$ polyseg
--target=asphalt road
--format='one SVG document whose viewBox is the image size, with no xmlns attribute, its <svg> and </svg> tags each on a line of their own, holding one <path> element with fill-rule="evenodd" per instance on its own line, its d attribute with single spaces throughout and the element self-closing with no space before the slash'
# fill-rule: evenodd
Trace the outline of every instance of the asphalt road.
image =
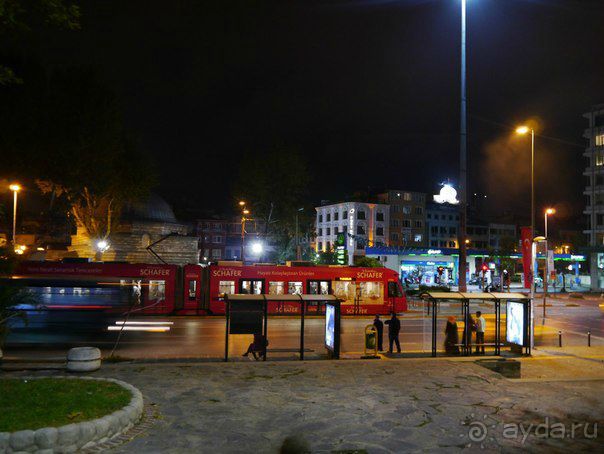
<svg viewBox="0 0 604 454">
<path fill-rule="evenodd" d="M 225 319 L 221 317 L 139 317 L 130 318 L 130 322 L 154 323 L 151 327 L 154 331 L 124 331 L 114 354 L 128 358 L 165 358 L 176 357 L 219 358 L 225 355 Z M 31 314 L 28 324 L 17 326 L 10 335 L 5 349 L 8 356 L 12 352 L 20 356 L 43 355 L 63 355 L 66 349 L 73 346 L 90 345 L 98 346 L 107 354 L 114 348 L 119 332 L 107 330 L 109 326 L 116 326 L 115 320 L 88 313 L 66 312 Z M 591 330 L 592 345 L 604 345 L 604 313 L 596 300 L 552 299 L 546 307 L 548 314 L 544 324 L 541 316 L 542 306 L 535 307 L 536 345 L 558 345 L 557 331 L 563 331 L 563 345 L 587 345 L 587 329 Z M 402 326 L 400 340 L 404 352 L 431 352 L 432 317 L 423 316 L 421 308 L 412 306 L 412 311 L 401 316 Z M 269 355 L 275 357 L 292 357 L 293 352 L 271 352 L 272 349 L 299 349 L 300 321 L 298 317 L 276 317 L 269 317 L 268 327 Z M 371 317 L 345 317 L 341 323 L 341 349 L 344 354 L 359 354 L 363 352 L 363 335 L 365 327 L 373 322 Z M 307 317 L 305 324 L 305 347 L 311 350 L 308 355 L 325 353 L 324 340 L 324 317 Z M 437 348 L 443 350 L 444 330 L 447 315 L 461 316 L 458 304 L 443 305 L 439 314 L 437 330 L 438 335 Z M 486 304 L 473 304 L 470 311 L 482 310 L 487 319 L 486 343 L 494 342 L 494 323 L 493 306 Z M 249 335 L 230 335 L 229 355 L 239 358 L 253 338 Z M 387 330 L 384 331 L 384 346 L 387 350 Z M 463 325 L 458 321 L 460 331 Z M 504 325 L 502 336 L 505 340 Z"/>
</svg>

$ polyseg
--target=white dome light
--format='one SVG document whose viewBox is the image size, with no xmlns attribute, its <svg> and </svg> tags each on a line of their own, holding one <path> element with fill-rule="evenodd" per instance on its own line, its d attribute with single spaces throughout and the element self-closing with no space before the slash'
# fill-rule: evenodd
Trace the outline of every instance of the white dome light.
<svg viewBox="0 0 604 454">
<path fill-rule="evenodd" d="M 440 191 L 439 195 L 434 195 L 433 198 L 435 202 L 440 203 L 458 204 L 460 200 L 457 200 L 457 191 L 449 184 L 444 184 Z"/>
</svg>

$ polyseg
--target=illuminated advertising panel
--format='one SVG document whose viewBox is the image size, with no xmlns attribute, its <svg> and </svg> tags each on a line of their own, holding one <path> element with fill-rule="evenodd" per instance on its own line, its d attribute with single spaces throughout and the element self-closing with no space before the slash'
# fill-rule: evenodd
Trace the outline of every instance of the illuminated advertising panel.
<svg viewBox="0 0 604 454">
<path fill-rule="evenodd" d="M 525 317 L 524 315 L 525 305 L 521 303 L 508 301 L 507 306 L 506 329 L 506 338 L 507 342 L 523 346 L 525 341 L 524 337 L 525 329 Z"/>
<path fill-rule="evenodd" d="M 325 345 L 329 350 L 334 351 L 335 349 L 335 305 L 327 304 L 325 308 Z"/>
</svg>

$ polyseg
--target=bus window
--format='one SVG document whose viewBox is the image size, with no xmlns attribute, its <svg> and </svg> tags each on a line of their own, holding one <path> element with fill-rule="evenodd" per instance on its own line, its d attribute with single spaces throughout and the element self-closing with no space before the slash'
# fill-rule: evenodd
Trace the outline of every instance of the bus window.
<svg viewBox="0 0 604 454">
<path fill-rule="evenodd" d="M 339 299 L 343 300 L 342 304 L 354 304 L 354 300 L 356 293 L 356 286 L 355 282 L 347 281 L 335 281 L 332 283 L 334 290 L 334 295 Z"/>
<path fill-rule="evenodd" d="M 303 292 L 303 283 L 301 282 L 289 282 L 288 285 L 288 294 L 302 294 Z"/>
<path fill-rule="evenodd" d="M 263 294 L 263 280 L 240 280 L 241 292 L 243 294 Z"/>
<path fill-rule="evenodd" d="M 388 296 L 391 297 L 401 297 L 403 296 L 402 291 L 400 287 L 397 282 L 388 282 Z"/>
<path fill-rule="evenodd" d="M 308 294 L 321 295 L 326 295 L 330 293 L 330 281 L 318 281 L 308 280 Z"/>
<path fill-rule="evenodd" d="M 360 299 L 361 304 L 383 304 L 383 282 L 379 281 L 372 282 L 359 282 L 360 292 Z"/>
<path fill-rule="evenodd" d="M 188 296 L 189 300 L 194 300 L 196 299 L 196 295 L 197 281 L 195 280 L 189 280 L 188 292 Z"/>
<path fill-rule="evenodd" d="M 268 294 L 275 295 L 283 295 L 284 293 L 284 282 L 269 282 Z"/>
<path fill-rule="evenodd" d="M 219 281 L 219 296 L 223 298 L 225 294 L 235 294 L 235 281 Z"/>
</svg>

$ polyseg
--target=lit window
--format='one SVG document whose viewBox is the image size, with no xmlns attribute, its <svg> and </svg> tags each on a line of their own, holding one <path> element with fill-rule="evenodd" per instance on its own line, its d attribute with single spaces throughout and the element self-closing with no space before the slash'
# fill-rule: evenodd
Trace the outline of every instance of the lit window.
<svg viewBox="0 0 604 454">
<path fill-rule="evenodd" d="M 417 242 L 421 242 L 422 240 L 422 235 L 420 234 L 416 234 L 414 237 L 414 241 Z"/>
<path fill-rule="evenodd" d="M 596 166 L 603 166 L 604 164 L 604 152 L 601 151 L 597 151 L 595 155 L 595 160 Z"/>
<path fill-rule="evenodd" d="M 302 290 L 303 284 L 302 282 L 289 282 L 288 285 L 288 294 L 302 294 Z"/>
<path fill-rule="evenodd" d="M 219 281 L 219 294 L 224 297 L 224 294 L 235 294 L 235 281 Z"/>
<path fill-rule="evenodd" d="M 268 293 L 272 295 L 283 295 L 284 293 L 284 282 L 269 282 L 269 289 Z"/>
<path fill-rule="evenodd" d="M 600 134 L 596 136 L 595 137 L 595 142 L 596 146 L 604 146 L 604 134 Z"/>
<path fill-rule="evenodd" d="M 410 193 L 404 193 L 403 199 L 406 201 L 411 201 L 412 199 L 412 194 Z"/>
</svg>

